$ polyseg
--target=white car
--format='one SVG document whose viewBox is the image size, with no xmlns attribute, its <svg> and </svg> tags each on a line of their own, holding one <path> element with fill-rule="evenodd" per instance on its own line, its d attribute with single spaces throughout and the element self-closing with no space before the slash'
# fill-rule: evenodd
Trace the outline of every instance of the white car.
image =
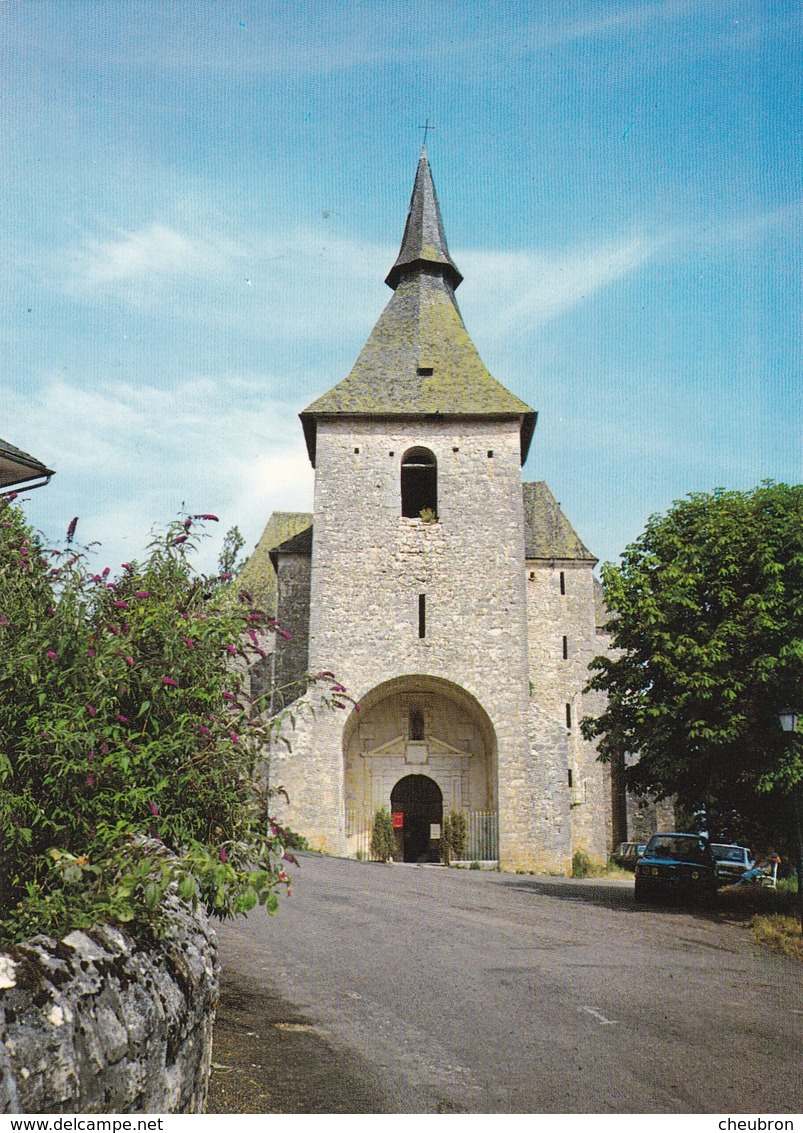
<svg viewBox="0 0 803 1133">
<path fill-rule="evenodd" d="M 754 864 L 750 851 L 747 847 L 732 844 L 712 844 L 711 849 L 714 857 L 717 882 L 722 885 L 731 884 L 739 881 L 743 873 L 752 868 Z"/>
</svg>

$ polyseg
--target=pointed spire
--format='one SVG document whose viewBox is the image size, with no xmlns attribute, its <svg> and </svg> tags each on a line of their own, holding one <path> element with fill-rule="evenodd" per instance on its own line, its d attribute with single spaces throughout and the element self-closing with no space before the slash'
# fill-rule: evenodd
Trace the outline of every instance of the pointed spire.
<svg viewBox="0 0 803 1133">
<path fill-rule="evenodd" d="M 394 291 L 405 272 L 431 265 L 440 265 L 442 276 L 454 290 L 459 285 L 463 277 L 449 255 L 439 207 L 425 148 L 422 146 L 400 252 L 385 281 Z"/>
</svg>

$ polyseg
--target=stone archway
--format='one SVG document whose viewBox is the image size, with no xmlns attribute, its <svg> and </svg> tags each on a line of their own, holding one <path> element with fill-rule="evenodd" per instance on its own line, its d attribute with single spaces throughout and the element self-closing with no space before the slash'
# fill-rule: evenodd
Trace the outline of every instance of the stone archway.
<svg viewBox="0 0 803 1133">
<path fill-rule="evenodd" d="M 360 695 L 360 711 L 352 711 L 343 730 L 343 743 L 347 854 L 366 853 L 373 816 L 382 805 L 392 810 L 392 794 L 399 783 L 409 777 L 432 780 L 440 794 L 441 815 L 454 809 L 476 815 L 479 822 L 487 821 L 482 816 L 495 815 L 497 806 L 497 748 L 495 732 L 487 713 L 473 695 L 455 683 L 425 674 L 407 674 L 381 684 Z M 432 826 L 440 820 L 433 817 Z"/>
<path fill-rule="evenodd" d="M 438 843 L 443 816 L 443 795 L 436 782 L 425 774 L 411 774 L 405 776 L 396 783 L 391 792 L 391 808 L 394 814 L 402 814 L 401 840 L 404 862 L 424 862 L 438 859 Z"/>
</svg>

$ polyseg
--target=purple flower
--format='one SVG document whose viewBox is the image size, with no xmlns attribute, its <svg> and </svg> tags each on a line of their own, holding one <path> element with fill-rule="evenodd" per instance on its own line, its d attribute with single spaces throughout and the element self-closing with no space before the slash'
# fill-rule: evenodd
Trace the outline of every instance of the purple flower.
<svg viewBox="0 0 803 1133">
<path fill-rule="evenodd" d="M 238 651 L 236 647 L 228 643 L 225 648 L 231 654 L 235 656 L 237 655 Z"/>
<path fill-rule="evenodd" d="M 121 564 L 122 568 L 128 572 L 132 571 L 132 564 L 125 562 Z"/>
<path fill-rule="evenodd" d="M 233 732 L 229 732 L 229 739 L 234 743 L 239 743 L 239 736 Z"/>
<path fill-rule="evenodd" d="M 94 779 L 92 775 L 88 775 L 86 781 L 86 785 L 89 787 L 94 787 Z"/>
<path fill-rule="evenodd" d="M 206 726 L 202 725 L 197 725 L 197 728 L 200 733 L 206 737 L 209 737 L 211 734 L 209 730 Z"/>
<path fill-rule="evenodd" d="M 150 809 L 153 816 L 158 816 L 159 812 L 158 806 L 153 802 L 150 803 Z"/>
<path fill-rule="evenodd" d="M 226 690 L 222 694 L 223 697 L 233 703 L 236 703 L 236 697 Z"/>
<path fill-rule="evenodd" d="M 182 544 L 187 541 L 188 536 L 186 534 L 178 536 L 174 539 L 172 544 L 173 546 L 177 545 Z"/>
<path fill-rule="evenodd" d="M 150 597 L 150 592 L 146 591 L 139 590 L 134 592 L 136 597 L 141 598 L 146 598 Z"/>
<path fill-rule="evenodd" d="M 233 577 L 232 573 L 226 572 L 219 575 L 219 579 L 226 581 L 231 580 Z"/>
<path fill-rule="evenodd" d="M 87 708 L 87 712 L 91 718 L 95 718 L 96 712 L 94 705 L 88 703 Z"/>
<path fill-rule="evenodd" d="M 8 618 L 4 615 L 0 615 L 0 625 L 7 626 L 9 623 Z"/>
<path fill-rule="evenodd" d="M 76 515 L 70 522 L 68 526 L 67 531 L 66 540 L 68 544 L 72 542 L 77 526 L 78 518 Z"/>
<path fill-rule="evenodd" d="M 194 647 L 194 643 L 191 638 L 183 637 L 181 640 L 186 644 L 188 648 L 193 649 Z"/>
<path fill-rule="evenodd" d="M 162 679 L 162 683 L 169 686 L 178 688 L 178 682 L 171 678 L 163 675 Z"/>
<path fill-rule="evenodd" d="M 87 656 L 90 658 L 93 658 L 95 654 L 95 650 L 90 648 L 87 652 Z"/>
<path fill-rule="evenodd" d="M 94 760 L 95 754 L 93 750 L 88 751 L 88 760 L 90 761 Z"/>
<path fill-rule="evenodd" d="M 123 601 L 119 600 L 114 602 L 114 606 L 125 610 L 129 610 L 129 605 Z"/>
<path fill-rule="evenodd" d="M 222 848 L 220 851 L 220 859 L 223 863 L 227 862 L 227 855 L 226 850 Z"/>
<path fill-rule="evenodd" d="M 210 513 L 205 513 L 194 517 L 198 519 L 209 521 L 220 522 L 217 516 Z"/>
<path fill-rule="evenodd" d="M 129 718 L 122 714 L 118 714 L 114 717 L 117 721 L 123 724 L 129 724 L 130 722 Z"/>
<path fill-rule="evenodd" d="M 133 667 L 135 663 L 133 658 L 129 656 L 126 656 L 125 659 L 126 663 L 130 666 Z"/>
<path fill-rule="evenodd" d="M 46 655 L 49 659 L 53 660 L 57 659 L 57 654 L 56 652 L 52 650 L 48 650 Z"/>
</svg>

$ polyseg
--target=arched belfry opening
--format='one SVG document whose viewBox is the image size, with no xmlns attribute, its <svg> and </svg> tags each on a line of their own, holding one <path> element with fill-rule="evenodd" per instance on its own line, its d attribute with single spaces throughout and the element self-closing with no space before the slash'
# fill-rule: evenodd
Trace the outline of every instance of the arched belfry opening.
<svg viewBox="0 0 803 1133">
<path fill-rule="evenodd" d="M 401 461 L 401 515 L 408 518 L 418 518 L 424 510 L 428 510 L 437 515 L 438 508 L 437 489 L 437 461 L 435 455 L 428 449 L 416 446 L 406 451 Z"/>
<path fill-rule="evenodd" d="M 403 861 L 408 862 L 424 862 L 437 859 L 440 832 L 443 815 L 443 795 L 437 783 L 425 774 L 410 774 L 398 780 L 391 793 L 391 809 L 397 817 L 401 814 L 401 839 L 403 850 Z"/>
</svg>

